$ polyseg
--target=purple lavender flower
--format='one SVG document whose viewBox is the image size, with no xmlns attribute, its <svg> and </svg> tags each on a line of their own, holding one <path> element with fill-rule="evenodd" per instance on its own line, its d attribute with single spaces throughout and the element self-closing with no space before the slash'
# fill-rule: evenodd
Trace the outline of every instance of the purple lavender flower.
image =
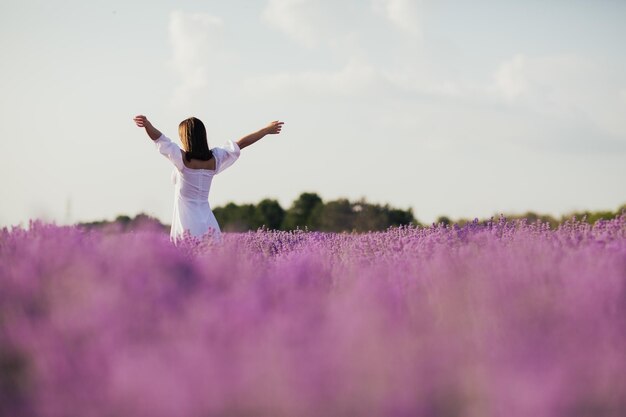
<svg viewBox="0 0 626 417">
<path fill-rule="evenodd" d="M 202 416 L 245 415 L 300 416 L 436 416 L 445 415 L 516 416 L 626 415 L 626 215 L 592 226 L 572 219 L 553 231 L 546 224 L 494 219 L 484 224 L 474 221 L 463 226 L 401 227 L 368 234 L 266 231 L 224 235 L 222 243 L 210 239 L 188 239 L 176 247 L 152 227 L 130 233 L 97 232 L 33 222 L 27 227 L 0 230 L 0 416 Z"/>
</svg>

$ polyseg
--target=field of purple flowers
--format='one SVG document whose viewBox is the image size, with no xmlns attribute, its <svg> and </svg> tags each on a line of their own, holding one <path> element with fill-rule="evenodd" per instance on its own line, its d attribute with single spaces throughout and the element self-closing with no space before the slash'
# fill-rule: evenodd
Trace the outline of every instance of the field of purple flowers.
<svg viewBox="0 0 626 417">
<path fill-rule="evenodd" d="M 460 227 L 399 228 L 370 234 L 328 234 L 308 232 L 268 232 L 226 234 L 222 245 L 190 241 L 175 248 L 162 232 L 105 233 L 33 222 L 28 229 L 17 228 L 0 230 L 0 416 L 105 417 L 297 416 L 626 416 L 626 215 L 593 225 L 571 220 L 552 231 L 547 225 L 499 220 L 482 225 L 476 222 Z"/>
</svg>

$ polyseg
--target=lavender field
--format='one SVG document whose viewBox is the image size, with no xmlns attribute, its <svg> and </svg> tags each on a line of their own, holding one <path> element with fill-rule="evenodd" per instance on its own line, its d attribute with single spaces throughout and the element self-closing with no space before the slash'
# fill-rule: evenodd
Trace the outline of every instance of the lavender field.
<svg viewBox="0 0 626 417">
<path fill-rule="evenodd" d="M 456 227 L 397 228 L 370 234 L 334 234 L 260 231 L 246 234 L 226 234 L 222 245 L 190 241 L 176 248 L 162 232 L 146 230 L 129 233 L 109 233 L 34 223 L 27 229 L 5 229 L 0 232 L 0 416 L 146 416 L 626 416 L 626 215 L 592 225 L 571 220 L 552 231 L 547 225 L 499 220 Z"/>
</svg>

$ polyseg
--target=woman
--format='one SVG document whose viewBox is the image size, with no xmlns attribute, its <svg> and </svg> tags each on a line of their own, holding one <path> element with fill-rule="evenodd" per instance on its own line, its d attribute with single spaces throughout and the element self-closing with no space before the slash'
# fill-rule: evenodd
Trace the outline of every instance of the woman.
<svg viewBox="0 0 626 417">
<path fill-rule="evenodd" d="M 238 158 L 242 149 L 253 144 L 268 134 L 277 134 L 281 131 L 283 122 L 273 121 L 263 129 L 245 136 L 237 141 L 229 141 L 222 147 L 209 149 L 205 126 L 199 119 L 192 117 L 181 122 L 179 126 L 179 134 L 183 149 L 181 149 L 152 125 L 144 115 L 137 115 L 134 120 L 138 127 L 143 127 L 154 142 L 159 152 L 170 160 L 176 168 L 173 173 L 173 178 L 175 185 L 175 198 L 170 237 L 174 242 L 180 241 L 185 233 L 198 237 L 211 233 L 214 238 L 219 239 L 221 232 L 217 221 L 209 205 L 208 197 L 213 177 L 233 164 Z"/>
</svg>

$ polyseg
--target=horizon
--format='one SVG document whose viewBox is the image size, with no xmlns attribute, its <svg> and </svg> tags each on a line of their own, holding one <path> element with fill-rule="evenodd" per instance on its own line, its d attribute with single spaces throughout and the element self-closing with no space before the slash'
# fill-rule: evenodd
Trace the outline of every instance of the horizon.
<svg viewBox="0 0 626 417">
<path fill-rule="evenodd" d="M 324 201 L 365 198 L 368 202 L 413 210 L 414 217 L 427 224 L 442 216 L 453 218 L 486 218 L 498 213 L 537 213 L 560 216 L 570 212 L 615 210 L 626 202 L 626 95 L 625 2 L 443 2 L 403 0 L 349 0 L 339 3 L 326 0 L 187 1 L 156 1 L 147 5 L 114 0 L 91 5 L 71 0 L 60 5 L 40 0 L 7 0 L 0 5 L 0 32 L 4 41 L 0 71 L 0 134 L 1 194 L 0 227 L 24 224 L 33 219 L 70 224 L 144 213 L 170 224 L 173 198 L 169 164 L 131 120 L 137 114 L 144 114 L 165 134 L 178 143 L 177 122 L 193 114 L 205 122 L 211 147 L 243 136 L 278 118 L 286 123 L 282 134 L 264 139 L 244 151 L 239 161 L 214 181 L 209 201 L 212 207 L 274 199 L 286 208 L 305 190 L 317 193 Z"/>
<path fill-rule="evenodd" d="M 481 221 L 491 218 L 497 218 L 501 216 L 508 218 L 522 218 L 527 215 L 548 216 L 558 221 L 571 217 L 585 214 L 614 213 L 616 216 L 620 214 L 620 209 L 626 210 L 626 202 L 616 207 L 596 210 L 583 209 L 564 213 L 548 213 L 530 210 L 524 212 L 492 213 L 491 215 L 480 217 L 452 217 L 444 213 L 437 216 L 434 220 L 429 222 L 421 220 L 415 213 L 411 207 L 398 207 L 390 204 L 370 201 L 365 198 L 364 203 L 383 206 L 388 205 L 391 209 L 412 210 L 415 221 L 425 226 L 436 223 L 442 218 L 447 218 L 451 223 L 468 222 L 477 219 Z M 169 227 L 171 223 L 165 222 L 157 217 L 144 212 L 130 214 L 126 213 L 120 213 L 109 218 L 92 219 L 70 223 L 62 223 L 62 225 L 78 225 L 96 222 L 116 222 L 119 217 L 127 217 L 132 220 L 140 216 L 148 216 L 157 220 L 163 225 Z M 231 203 L 239 205 L 258 205 L 262 200 L 254 202 L 246 202 L 236 203 L 231 201 L 217 207 L 213 207 L 213 209 L 222 208 Z M 340 198 L 331 200 L 321 197 L 324 204 L 329 202 L 344 199 Z M 288 210 L 292 206 L 293 200 L 289 205 L 285 206 L 279 203 L 284 210 Z M 348 200 L 355 204 L 364 200 L 362 199 Z M 22 224 L 15 226 L 25 226 Z M 309 193 L 307 191 L 302 193 Z M 268 200 L 277 201 L 273 199 Z"/>
</svg>

